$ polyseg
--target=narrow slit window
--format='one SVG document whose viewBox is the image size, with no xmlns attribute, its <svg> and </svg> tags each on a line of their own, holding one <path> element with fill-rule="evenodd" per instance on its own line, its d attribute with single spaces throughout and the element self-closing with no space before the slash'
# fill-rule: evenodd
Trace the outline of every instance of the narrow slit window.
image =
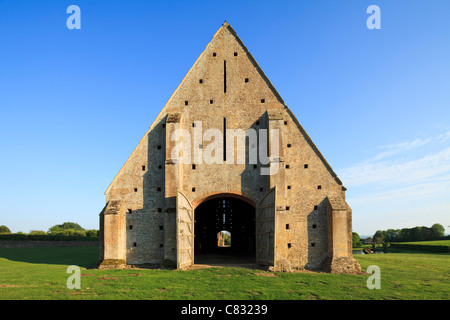
<svg viewBox="0 0 450 320">
<path fill-rule="evenodd" d="M 164 228 L 161 224 L 161 226 L 159 226 L 159 230 L 164 230 Z"/>
<path fill-rule="evenodd" d="M 160 165 L 157 167 L 160 169 L 162 169 L 162 166 Z"/>
<path fill-rule="evenodd" d="M 199 79 L 199 83 L 202 84 L 203 83 L 203 79 Z"/>
<path fill-rule="evenodd" d="M 261 99 L 261 103 L 265 103 L 265 99 Z"/>
<path fill-rule="evenodd" d="M 146 170 L 146 166 L 144 164 L 142 167 L 142 171 L 145 171 Z"/>
<path fill-rule="evenodd" d="M 286 224 L 286 228 L 287 230 L 291 228 L 290 227 L 289 224 Z"/>
<path fill-rule="evenodd" d="M 213 53 L 213 57 L 216 57 L 216 53 L 214 51 Z"/>
<path fill-rule="evenodd" d="M 288 243 L 287 245 L 289 249 L 292 247 L 291 243 Z"/>
<path fill-rule="evenodd" d="M 211 98 L 210 103 L 211 104 L 215 103 L 214 102 Z"/>
<path fill-rule="evenodd" d="M 162 208 L 157 208 L 157 212 L 160 212 L 158 213 L 162 212 Z"/>
<path fill-rule="evenodd" d="M 316 204 L 314 207 L 314 210 L 318 210 L 318 206 Z"/>
<path fill-rule="evenodd" d="M 193 171 L 194 170 L 196 170 L 196 165 L 194 163 L 192 166 Z"/>
<path fill-rule="evenodd" d="M 291 189 L 291 186 L 289 185 L 288 184 L 287 189 Z"/>
<path fill-rule="evenodd" d="M 322 189 L 322 186 L 321 185 L 318 185 L 317 189 L 320 189 L 318 190 Z"/>
<path fill-rule="evenodd" d="M 157 190 L 159 193 L 161 191 L 161 187 L 158 187 Z"/>
<path fill-rule="evenodd" d="M 245 83 L 248 83 L 249 82 L 249 78 L 245 78 Z"/>
<path fill-rule="evenodd" d="M 285 168 L 288 169 L 290 168 L 290 165 L 286 165 Z"/>
<path fill-rule="evenodd" d="M 129 227 L 129 230 L 132 230 L 133 228 L 133 226 L 131 224 Z"/>
<path fill-rule="evenodd" d="M 313 229 L 316 229 L 317 227 L 316 223 L 315 225 L 314 223 L 312 226 Z"/>
<path fill-rule="evenodd" d="M 304 164 L 304 168 L 307 169 L 308 168 L 308 164 Z"/>
<path fill-rule="evenodd" d="M 185 105 L 187 106 L 188 105 L 188 101 L 185 101 Z"/>
<path fill-rule="evenodd" d="M 139 190 L 136 188 L 134 188 L 134 192 L 137 192 Z"/>
<path fill-rule="evenodd" d="M 226 159 L 226 118 L 223 118 L 223 160 L 225 163 Z"/>
<path fill-rule="evenodd" d="M 191 192 L 195 192 L 196 191 L 194 186 L 191 190 L 193 191 Z"/>
<path fill-rule="evenodd" d="M 224 60 L 224 93 L 226 93 L 227 86 L 226 71 L 226 60 Z"/>
<path fill-rule="evenodd" d="M 286 211 L 289 211 L 290 209 L 290 207 L 288 206 L 286 206 Z"/>
<path fill-rule="evenodd" d="M 132 213 L 132 209 L 128 209 L 128 213 L 132 214 L 130 213 Z"/>
</svg>

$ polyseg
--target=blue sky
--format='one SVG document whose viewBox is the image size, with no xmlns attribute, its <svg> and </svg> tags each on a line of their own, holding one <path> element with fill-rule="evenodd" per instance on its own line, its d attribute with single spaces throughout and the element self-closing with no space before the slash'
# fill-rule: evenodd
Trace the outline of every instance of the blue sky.
<svg viewBox="0 0 450 320">
<path fill-rule="evenodd" d="M 105 190 L 187 72 L 226 19 L 233 27 L 280 94 L 348 189 L 347 200 L 353 210 L 353 230 L 362 235 L 372 235 L 377 229 L 400 228 L 441 223 L 449 233 L 450 227 L 450 33 L 449 21 L 450 2 L 446 0 L 421 1 L 366 1 L 362 0 L 328 1 L 52 1 L 2 0 L 0 4 L 0 199 L 0 225 L 5 224 L 13 231 L 47 230 L 51 226 L 67 221 L 76 222 L 88 229 L 98 228 L 98 215 L 105 203 Z M 66 8 L 73 3 L 81 8 L 81 30 L 68 30 Z M 381 8 L 381 30 L 368 30 L 366 8 L 373 3 Z"/>
</svg>

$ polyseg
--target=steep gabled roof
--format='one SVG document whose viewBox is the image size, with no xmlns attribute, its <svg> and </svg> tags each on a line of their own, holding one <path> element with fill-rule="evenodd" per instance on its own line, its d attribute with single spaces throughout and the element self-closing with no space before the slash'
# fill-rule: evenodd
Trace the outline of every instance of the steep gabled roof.
<svg viewBox="0 0 450 320">
<path fill-rule="evenodd" d="M 177 93 L 185 84 L 190 75 L 200 62 L 210 46 L 213 46 L 215 41 L 219 38 L 222 33 L 229 32 L 234 37 L 236 41 L 241 47 L 252 64 L 280 104 L 281 104 L 291 117 L 306 140 L 316 154 L 322 161 L 327 169 L 338 184 L 342 185 L 342 183 L 339 179 L 336 174 L 313 142 L 292 112 L 285 104 L 282 98 L 256 61 L 232 27 L 225 21 L 215 34 L 204 50 L 196 60 L 183 79 L 164 106 L 149 129 L 139 143 L 106 190 L 105 193 L 106 194 L 124 169 L 127 164 L 139 148 L 144 142 L 147 135 L 153 128 L 156 124 L 158 119 L 161 119 L 167 112 L 167 107 L 171 105 L 172 100 L 176 97 Z"/>
</svg>

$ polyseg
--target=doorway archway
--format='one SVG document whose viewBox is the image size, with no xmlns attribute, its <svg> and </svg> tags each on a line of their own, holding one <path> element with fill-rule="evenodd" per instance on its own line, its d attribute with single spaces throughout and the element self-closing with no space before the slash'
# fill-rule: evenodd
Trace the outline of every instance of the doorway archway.
<svg viewBox="0 0 450 320">
<path fill-rule="evenodd" d="M 196 264 L 225 264 L 248 263 L 255 263 L 255 239 L 256 241 L 255 207 L 250 200 L 227 194 L 222 194 L 210 197 L 200 203 L 195 209 L 194 217 L 195 217 L 194 231 L 195 233 L 194 249 L 195 256 L 194 260 Z M 231 239 L 226 246 L 224 244 L 223 237 L 228 235 Z M 224 231 L 228 232 L 220 235 Z"/>
</svg>

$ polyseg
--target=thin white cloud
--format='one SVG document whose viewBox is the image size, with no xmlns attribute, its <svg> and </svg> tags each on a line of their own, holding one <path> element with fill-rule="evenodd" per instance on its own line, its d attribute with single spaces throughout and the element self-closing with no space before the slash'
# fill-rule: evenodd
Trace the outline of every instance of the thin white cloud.
<svg viewBox="0 0 450 320">
<path fill-rule="evenodd" d="M 446 173 L 450 173 L 450 130 L 431 138 L 421 139 L 383 146 L 378 148 L 384 151 L 360 163 L 338 170 L 339 176 L 346 186 L 350 187 L 376 184 L 390 186 L 397 184 L 404 184 L 420 183 L 438 175 L 442 175 Z"/>
<path fill-rule="evenodd" d="M 431 155 L 427 155 L 415 160 L 405 161 L 398 161 L 390 162 L 386 161 L 366 163 L 359 164 L 340 170 L 339 173 L 340 178 L 344 183 L 348 187 L 379 183 L 389 184 L 410 183 L 419 182 L 450 171 L 450 146 L 441 151 Z"/>
<path fill-rule="evenodd" d="M 447 133 L 440 134 L 437 138 L 438 141 L 442 143 L 445 143 L 450 140 L 450 131 L 445 132 Z"/>
<path fill-rule="evenodd" d="M 361 162 L 340 170 L 336 170 L 344 185 L 348 188 L 346 200 L 353 209 L 353 216 L 356 228 L 362 232 L 370 233 L 372 229 L 378 229 L 385 230 L 394 226 L 403 227 L 421 225 L 431 225 L 436 222 L 448 225 L 450 221 L 444 208 L 450 208 L 450 130 L 430 138 L 418 139 L 407 142 L 383 146 L 378 148 L 379 153 Z M 367 222 L 368 217 L 376 217 L 376 221 Z"/>
<path fill-rule="evenodd" d="M 353 205 L 366 205 L 370 204 L 383 203 L 387 206 L 391 205 L 393 201 L 403 200 L 424 202 L 424 200 L 443 197 L 450 196 L 450 174 L 438 177 L 433 180 L 397 188 L 387 188 L 384 190 L 377 190 L 372 192 L 369 190 L 354 196 L 350 195 L 347 200 Z"/>
<path fill-rule="evenodd" d="M 381 160 L 382 159 L 401 153 L 411 150 L 415 149 L 428 143 L 433 140 L 430 138 L 425 140 L 418 138 L 413 141 L 409 142 L 405 142 L 396 144 L 388 145 L 380 147 L 380 149 L 385 149 L 387 150 L 380 153 L 373 158 L 368 160 L 368 162 Z"/>
</svg>

